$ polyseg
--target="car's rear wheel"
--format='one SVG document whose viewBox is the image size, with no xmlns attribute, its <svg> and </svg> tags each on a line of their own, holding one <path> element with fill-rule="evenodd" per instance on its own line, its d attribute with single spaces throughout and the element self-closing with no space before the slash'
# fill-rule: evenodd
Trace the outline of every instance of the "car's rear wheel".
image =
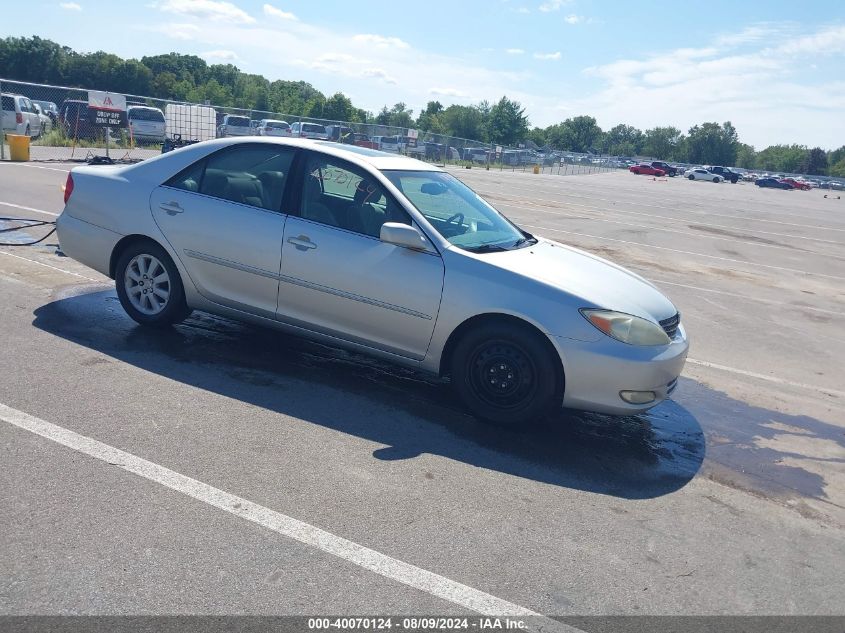
<svg viewBox="0 0 845 633">
<path fill-rule="evenodd" d="M 542 340 L 541 335 L 518 325 L 504 322 L 486 324 L 472 329 L 459 341 L 452 356 L 451 369 L 452 383 L 462 401 L 471 413 L 482 420 L 509 426 L 516 426 L 539 418 L 548 413 L 555 404 L 559 405 L 562 392 L 561 379 L 548 342 Z"/>
<path fill-rule="evenodd" d="M 183 321 L 191 312 L 186 302 L 184 290 L 178 270 L 166 251 L 158 245 L 149 241 L 133 243 L 122 252 L 115 267 L 115 280 L 117 293 L 122 306 L 129 316 L 141 325 L 157 327 L 164 327 Z"/>
<path fill-rule="evenodd" d="M 719 182 L 719 178 L 718 177 L 714 177 L 712 181 L 712 182 L 717 183 Z"/>
<path fill-rule="evenodd" d="M 689 175 L 688 178 L 690 180 L 695 180 L 695 179 L 694 175 Z"/>
</svg>

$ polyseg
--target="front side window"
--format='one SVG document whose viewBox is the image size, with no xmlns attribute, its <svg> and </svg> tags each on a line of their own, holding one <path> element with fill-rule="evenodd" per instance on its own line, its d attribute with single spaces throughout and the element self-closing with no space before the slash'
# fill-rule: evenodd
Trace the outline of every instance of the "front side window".
<svg viewBox="0 0 845 633">
<path fill-rule="evenodd" d="M 275 211 L 280 211 L 285 186 L 295 151 L 291 148 L 272 146 L 246 145 L 221 151 L 189 167 L 167 182 L 167 186 L 198 193 L 229 201 Z"/>
<path fill-rule="evenodd" d="M 341 160 L 312 153 L 306 162 L 300 213 L 302 218 L 378 238 L 383 224 L 389 222 L 412 223 L 407 214 L 373 177 L 362 170 Z"/>
<path fill-rule="evenodd" d="M 383 172 L 444 238 L 454 245 L 466 250 L 482 252 L 514 249 L 535 243 L 534 238 L 520 230 L 462 182 L 448 173 L 429 171 L 405 171 L 391 170 Z"/>
</svg>

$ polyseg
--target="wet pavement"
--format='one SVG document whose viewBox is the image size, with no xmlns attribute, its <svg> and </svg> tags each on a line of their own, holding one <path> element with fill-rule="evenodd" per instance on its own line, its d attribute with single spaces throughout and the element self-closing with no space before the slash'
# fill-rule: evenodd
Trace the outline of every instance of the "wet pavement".
<svg viewBox="0 0 845 633">
<path fill-rule="evenodd" d="M 35 312 L 34 326 L 97 352 L 183 382 L 387 445 L 372 454 L 380 460 L 406 459 L 429 453 L 546 483 L 631 499 L 656 497 L 677 490 L 698 474 L 762 496 L 785 500 L 806 496 L 828 503 L 823 476 L 802 467 L 802 459 L 845 463 L 845 431 L 809 416 L 794 416 L 746 404 L 693 380 L 683 377 L 673 398 L 643 415 L 619 417 L 565 410 L 522 431 L 489 427 L 463 413 L 447 384 L 426 375 L 275 331 L 196 311 L 185 323 L 167 331 L 142 329 L 124 313 L 113 290 L 72 286 Z M 445 432 L 434 436 L 408 428 L 357 418 L 352 421 L 315 417 L 297 402 L 296 392 L 286 383 L 289 378 L 312 381 L 338 390 L 352 392 L 404 410 L 437 425 Z M 796 435 L 827 447 L 825 455 L 799 453 L 790 442 L 777 443 L 785 435 Z"/>
</svg>

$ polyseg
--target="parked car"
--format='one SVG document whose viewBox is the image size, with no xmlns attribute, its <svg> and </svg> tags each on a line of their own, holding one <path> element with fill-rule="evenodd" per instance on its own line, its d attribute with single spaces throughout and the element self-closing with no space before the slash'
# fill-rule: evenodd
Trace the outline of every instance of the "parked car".
<svg viewBox="0 0 845 633">
<path fill-rule="evenodd" d="M 356 146 L 377 150 L 379 149 L 378 143 L 376 142 L 367 135 L 362 133 L 354 133 L 352 136 L 352 144 Z"/>
<path fill-rule="evenodd" d="M 718 183 L 723 180 L 722 176 L 713 173 L 703 168 L 694 168 L 685 172 L 686 177 L 690 180 L 703 180 Z"/>
<path fill-rule="evenodd" d="M 790 177 L 781 179 L 781 182 L 789 183 L 794 189 L 805 190 L 809 190 L 813 187 L 807 182 Z"/>
<path fill-rule="evenodd" d="M 127 118 L 129 130 L 133 140 L 161 143 L 165 141 L 166 123 L 164 114 L 161 109 L 145 106 L 129 106 L 127 109 Z"/>
<path fill-rule="evenodd" d="M 291 128 L 287 121 L 280 120 L 265 119 L 260 121 L 257 130 L 257 134 L 261 136 L 266 136 L 287 137 L 291 136 Z"/>
<path fill-rule="evenodd" d="M 400 140 L 399 136 L 382 136 L 380 139 L 379 148 L 380 150 L 388 152 L 400 152 Z"/>
<path fill-rule="evenodd" d="M 31 100 L 21 95 L 3 93 L 0 97 L 2 104 L 2 132 L 28 136 L 33 139 L 41 135 L 42 121 Z"/>
<path fill-rule="evenodd" d="M 759 187 L 771 188 L 775 188 L 787 190 L 790 190 L 794 188 L 792 185 L 781 180 L 773 177 L 762 177 L 764 178 L 759 178 L 755 181 L 755 185 Z"/>
<path fill-rule="evenodd" d="M 41 106 L 37 103 L 33 102 L 33 106 L 38 114 L 41 125 L 39 136 L 42 136 L 47 133 L 52 129 L 52 121 L 48 115 L 42 110 Z"/>
<path fill-rule="evenodd" d="M 58 118 L 59 114 L 57 105 L 54 102 L 41 100 L 33 100 L 33 103 L 39 105 L 44 113 L 51 119 L 51 123 L 55 126 L 58 122 Z"/>
<path fill-rule="evenodd" d="M 224 115 L 221 123 L 217 129 L 217 137 L 222 138 L 236 136 L 247 136 L 253 133 L 250 124 L 250 118 L 243 116 L 227 114 Z"/>
<path fill-rule="evenodd" d="M 88 102 L 83 100 L 69 99 L 63 102 L 59 111 L 59 119 L 67 137 L 74 139 L 91 139 L 102 138 L 104 133 L 100 128 L 90 123 Z"/>
<path fill-rule="evenodd" d="M 353 134 L 353 130 L 347 126 L 337 125 L 329 125 L 324 127 L 329 140 L 336 142 L 343 142 L 351 144 L 351 135 Z"/>
<path fill-rule="evenodd" d="M 328 140 L 328 135 L 325 126 L 318 124 L 307 122 L 294 122 L 291 126 L 291 135 L 295 137 L 307 138 L 319 140 Z"/>
<path fill-rule="evenodd" d="M 728 181 L 735 185 L 743 176 L 727 167 L 717 166 L 708 167 L 708 171 L 711 173 L 717 174 L 722 177 L 723 180 Z"/>
<path fill-rule="evenodd" d="M 665 176 L 666 172 L 664 170 L 645 163 L 641 163 L 629 167 L 630 172 L 636 175 L 649 175 L 661 177 Z"/>
<path fill-rule="evenodd" d="M 678 174 L 678 170 L 674 167 L 665 162 L 661 161 L 651 161 L 650 166 L 663 171 L 667 176 L 673 177 Z"/>
<path fill-rule="evenodd" d="M 520 425 L 560 406 L 619 414 L 641 413 L 665 399 L 676 387 L 689 347 L 677 308 L 659 290 L 638 275 L 584 251 L 522 231 L 450 173 L 422 161 L 298 139 L 254 137 L 201 142 L 154 159 L 120 167 L 76 167 L 67 177 L 64 209 L 56 222 L 62 252 L 114 279 L 121 306 L 142 326 L 161 327 L 184 320 L 193 309 L 273 327 L 441 376 L 448 376 L 467 409 L 481 419 Z M 295 207 L 282 209 L 282 200 L 297 200 Z"/>
</svg>

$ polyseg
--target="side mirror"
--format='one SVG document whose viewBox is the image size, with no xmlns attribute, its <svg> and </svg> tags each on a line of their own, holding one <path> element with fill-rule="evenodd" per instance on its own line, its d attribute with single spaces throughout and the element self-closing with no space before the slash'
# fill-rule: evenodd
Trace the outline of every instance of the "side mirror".
<svg viewBox="0 0 845 633">
<path fill-rule="evenodd" d="M 386 243 L 392 244 L 416 250 L 426 250 L 426 240 L 417 228 L 412 226 L 400 223 L 392 222 L 387 222 L 382 225 L 380 232 L 380 240 Z"/>
<path fill-rule="evenodd" d="M 420 189 L 421 193 L 429 195 L 440 195 L 446 192 L 447 190 L 446 186 L 441 183 L 437 182 L 427 182 L 422 185 Z"/>
</svg>

